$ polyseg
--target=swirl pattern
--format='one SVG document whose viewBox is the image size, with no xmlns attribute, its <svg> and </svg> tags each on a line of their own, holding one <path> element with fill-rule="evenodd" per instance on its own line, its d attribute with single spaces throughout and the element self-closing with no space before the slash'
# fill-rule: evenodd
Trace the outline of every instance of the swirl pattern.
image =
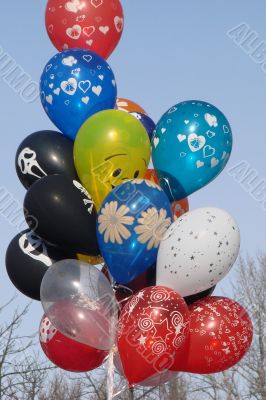
<svg viewBox="0 0 266 400">
<path fill-rule="evenodd" d="M 183 344 L 185 340 L 185 336 L 183 335 L 181 336 L 176 336 L 173 341 L 173 345 L 176 349 L 180 348 L 182 344 Z"/>
<path fill-rule="evenodd" d="M 172 321 L 171 319 L 171 321 L 173 326 L 176 327 L 180 327 L 178 326 L 183 325 L 183 316 L 177 311 L 176 311 L 171 314 Z"/>
<path fill-rule="evenodd" d="M 159 355 L 166 351 L 167 347 L 166 343 L 163 341 L 158 341 L 154 343 L 152 347 L 152 352 L 157 355 Z"/>
<path fill-rule="evenodd" d="M 143 318 L 141 319 L 140 319 L 138 323 L 139 327 L 142 331 L 151 331 L 149 330 L 153 329 L 154 325 L 153 320 L 150 318 Z"/>
<path fill-rule="evenodd" d="M 157 289 L 159 290 L 155 290 L 151 295 L 150 300 L 153 302 L 160 302 L 168 300 L 170 295 L 169 294 L 168 292 L 163 289 Z"/>
</svg>

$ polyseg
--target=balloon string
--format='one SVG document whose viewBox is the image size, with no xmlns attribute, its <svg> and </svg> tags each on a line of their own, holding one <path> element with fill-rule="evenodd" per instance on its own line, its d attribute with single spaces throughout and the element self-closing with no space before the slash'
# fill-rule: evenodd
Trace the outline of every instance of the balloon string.
<svg viewBox="0 0 266 400">
<path fill-rule="evenodd" d="M 108 361 L 108 365 L 107 370 L 108 368 L 107 375 L 107 400 L 111 400 L 113 399 L 114 385 L 114 350 L 112 349 L 111 348 Z"/>
<path fill-rule="evenodd" d="M 127 385 L 125 386 L 118 392 L 113 395 L 113 398 L 117 397 L 119 395 L 123 392 L 128 389 L 128 386 Z"/>
</svg>

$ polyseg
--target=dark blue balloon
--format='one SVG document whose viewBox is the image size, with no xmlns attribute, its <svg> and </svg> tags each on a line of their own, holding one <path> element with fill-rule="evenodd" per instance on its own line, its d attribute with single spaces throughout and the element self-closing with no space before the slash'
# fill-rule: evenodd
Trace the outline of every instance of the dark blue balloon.
<svg viewBox="0 0 266 400">
<path fill-rule="evenodd" d="M 97 225 L 97 237 L 101 253 L 113 278 L 120 283 L 125 284 L 133 280 L 154 264 L 157 258 L 158 249 L 160 241 L 171 223 L 172 219 L 171 205 L 166 195 L 159 186 L 150 181 L 141 179 L 136 179 L 124 183 L 116 187 L 105 199 L 99 211 Z"/>
<path fill-rule="evenodd" d="M 57 54 L 47 63 L 42 74 L 40 84 L 40 91 L 42 104 L 51 121 L 62 131 L 64 135 L 74 140 L 78 131 L 83 123 L 91 116 L 100 111 L 107 109 L 113 109 L 115 105 L 117 92 L 114 75 L 110 67 L 106 61 L 98 55 L 88 50 L 76 49 L 70 49 Z"/>
<path fill-rule="evenodd" d="M 142 123 L 146 130 L 149 136 L 150 140 L 152 140 L 152 137 L 156 127 L 156 125 L 152 119 L 147 115 L 139 112 L 131 112 L 130 114 L 134 116 Z"/>
</svg>

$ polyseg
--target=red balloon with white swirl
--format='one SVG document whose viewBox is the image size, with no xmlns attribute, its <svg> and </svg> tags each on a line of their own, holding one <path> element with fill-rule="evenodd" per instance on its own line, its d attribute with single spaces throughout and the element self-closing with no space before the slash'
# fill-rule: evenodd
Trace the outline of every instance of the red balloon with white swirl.
<svg viewBox="0 0 266 400">
<path fill-rule="evenodd" d="M 198 301 L 190 305 L 190 336 L 188 353 L 183 371 L 195 373 L 206 374 L 221 372 L 237 364 L 247 352 L 252 342 L 253 328 L 250 318 L 246 310 L 238 303 L 228 298 L 212 296 Z M 171 369 L 176 370 L 174 365 Z"/>
<path fill-rule="evenodd" d="M 65 336 L 53 326 L 49 319 L 44 315 L 41 321 L 39 332 L 39 338 L 42 349 L 49 360 L 54 364 L 60 368 L 72 372 L 87 372 L 98 368 L 104 361 L 108 354 L 106 351 L 96 349 L 84 344 L 75 341 Z"/>
<path fill-rule="evenodd" d="M 119 353 L 121 358 L 124 373 L 130 384 L 137 384 L 170 369 L 174 362 L 178 363 L 178 360 L 182 360 L 186 353 L 187 347 L 187 341 L 189 330 L 189 310 L 183 298 L 174 291 L 165 287 L 152 286 L 144 289 L 132 296 L 123 309 L 119 320 L 117 341 Z"/>
</svg>

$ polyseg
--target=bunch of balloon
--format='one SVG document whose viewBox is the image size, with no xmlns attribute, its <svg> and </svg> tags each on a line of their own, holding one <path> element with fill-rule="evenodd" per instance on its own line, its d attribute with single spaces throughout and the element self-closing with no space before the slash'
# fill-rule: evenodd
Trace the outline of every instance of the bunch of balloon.
<svg viewBox="0 0 266 400">
<path fill-rule="evenodd" d="M 216 286 L 230 271 L 239 253 L 240 237 L 238 226 L 233 217 L 222 209 L 211 207 L 189 210 L 188 196 L 211 182 L 226 166 L 232 150 L 232 133 L 228 120 L 214 105 L 200 101 L 185 101 L 170 108 L 156 125 L 138 103 L 117 96 L 116 79 L 106 59 L 118 44 L 124 25 L 122 5 L 119 0 L 49 0 L 46 9 L 46 26 L 49 37 L 59 52 L 45 64 L 40 83 L 40 96 L 45 112 L 60 132 L 43 130 L 27 136 L 19 146 L 16 155 L 16 169 L 18 177 L 27 191 L 24 202 L 25 219 L 29 227 L 16 235 L 7 249 L 6 258 L 7 272 L 14 286 L 26 296 L 41 301 L 44 311 L 39 330 L 40 344 L 48 359 L 62 369 L 73 372 L 86 372 L 97 368 L 108 359 L 108 400 L 112 398 L 114 365 L 127 380 L 130 387 L 137 385 L 156 386 L 173 379 L 179 371 L 200 374 L 220 372 L 232 367 L 247 353 L 252 340 L 252 323 L 247 313 L 239 303 L 224 297 L 211 296 Z M 149 169 L 152 157 L 153 169 Z"/>
<path fill-rule="evenodd" d="M 25 295 L 36 300 L 41 300 L 46 314 L 40 324 L 40 343 L 47 357 L 56 365 L 69 371 L 80 372 L 89 371 L 98 367 L 104 362 L 113 343 L 115 335 L 112 329 L 116 324 L 118 307 L 112 287 L 105 275 L 92 265 L 102 262 L 96 235 L 97 211 L 92 197 L 82 185 L 78 176 L 73 158 L 74 140 L 82 124 L 91 116 L 101 111 L 115 109 L 117 93 L 115 77 L 106 59 L 116 47 L 122 34 L 124 24 L 122 7 L 119 0 L 108 1 L 78 0 L 63 1 L 59 0 L 48 0 L 45 21 L 49 37 L 59 52 L 47 62 L 42 73 L 40 83 L 40 98 L 45 111 L 60 132 L 44 130 L 32 133 L 23 140 L 17 149 L 16 160 L 16 169 L 18 177 L 27 191 L 24 202 L 25 220 L 29 227 L 16 235 L 8 247 L 6 254 L 6 264 L 7 272 L 14 286 Z M 150 151 L 145 150 L 144 156 L 148 163 Z M 90 340 L 85 339 L 85 330 L 90 333 Z M 67 316 L 65 321 L 68 325 L 63 326 L 62 315 Z M 134 117 L 130 116 L 133 121 L 142 126 Z M 56 295 L 54 289 L 58 283 Z"/>
</svg>

